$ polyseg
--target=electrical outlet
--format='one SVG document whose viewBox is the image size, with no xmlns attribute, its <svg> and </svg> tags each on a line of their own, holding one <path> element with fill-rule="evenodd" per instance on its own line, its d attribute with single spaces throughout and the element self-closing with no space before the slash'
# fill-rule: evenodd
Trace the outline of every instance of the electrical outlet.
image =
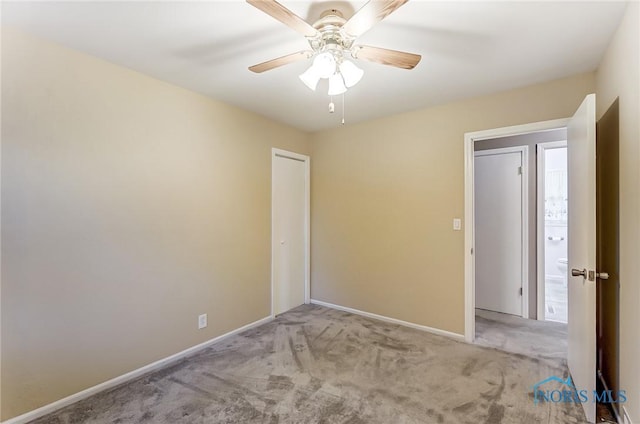
<svg viewBox="0 0 640 424">
<path fill-rule="evenodd" d="M 461 229 L 461 219 L 457 218 L 454 218 L 453 221 L 453 230 L 458 231 L 462 230 Z"/>
<path fill-rule="evenodd" d="M 206 327 L 207 327 L 207 314 L 202 314 L 198 316 L 198 329 L 202 329 Z"/>
</svg>

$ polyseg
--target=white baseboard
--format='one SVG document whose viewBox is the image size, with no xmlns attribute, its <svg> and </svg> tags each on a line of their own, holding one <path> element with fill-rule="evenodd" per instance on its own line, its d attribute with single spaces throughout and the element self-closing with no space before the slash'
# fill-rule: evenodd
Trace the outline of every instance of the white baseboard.
<svg viewBox="0 0 640 424">
<path fill-rule="evenodd" d="M 311 303 L 322 306 L 347 312 L 383 321 L 419 330 L 451 338 L 460 341 L 465 341 L 464 335 L 430 327 L 409 322 L 376 314 L 342 306 L 333 304 L 327 302 L 311 299 Z"/>
<path fill-rule="evenodd" d="M 184 358 L 193 354 L 222 340 L 244 331 L 264 324 L 273 320 L 274 316 L 269 316 L 248 324 L 177 353 L 127 373 L 81 391 L 69 396 L 26 413 L 3 422 L 1 424 L 24 424 L 77 402 L 98 393 L 115 387 L 121 384 L 166 366 L 177 362 Z"/>
</svg>

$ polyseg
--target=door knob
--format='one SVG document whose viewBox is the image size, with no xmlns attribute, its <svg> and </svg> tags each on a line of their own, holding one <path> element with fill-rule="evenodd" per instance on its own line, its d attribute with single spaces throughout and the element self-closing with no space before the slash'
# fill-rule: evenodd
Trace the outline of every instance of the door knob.
<svg viewBox="0 0 640 424">
<path fill-rule="evenodd" d="M 577 276 L 581 276 L 586 279 L 587 277 L 587 270 L 585 269 L 580 270 L 576 269 L 572 269 L 571 271 L 571 275 L 575 277 Z"/>
<path fill-rule="evenodd" d="M 598 272 L 600 273 L 596 273 L 596 277 L 602 280 L 608 280 L 609 278 L 609 274 L 606 272 Z"/>
</svg>

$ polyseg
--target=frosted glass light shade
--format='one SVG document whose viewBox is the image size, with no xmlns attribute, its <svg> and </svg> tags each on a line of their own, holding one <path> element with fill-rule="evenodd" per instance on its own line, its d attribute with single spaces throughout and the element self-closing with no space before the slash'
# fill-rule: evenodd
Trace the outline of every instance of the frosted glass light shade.
<svg viewBox="0 0 640 424">
<path fill-rule="evenodd" d="M 334 73 L 329 79 L 329 86 L 328 95 L 332 96 L 333 95 L 337 95 L 347 92 L 347 87 L 346 89 L 342 76 L 338 73 Z"/>
<path fill-rule="evenodd" d="M 356 66 L 352 61 L 344 60 L 339 67 L 340 72 L 344 80 L 345 87 L 351 87 L 358 83 L 361 79 L 363 77 L 364 71 Z"/>
<path fill-rule="evenodd" d="M 335 73 L 336 69 L 336 62 L 334 56 L 329 52 L 325 52 L 317 55 L 314 59 L 312 67 L 314 68 L 317 75 L 321 78 L 329 78 Z"/>
<path fill-rule="evenodd" d="M 300 80 L 308 87 L 312 90 L 315 91 L 318 83 L 320 79 L 320 77 L 317 73 L 313 64 L 303 74 L 299 75 Z"/>
</svg>

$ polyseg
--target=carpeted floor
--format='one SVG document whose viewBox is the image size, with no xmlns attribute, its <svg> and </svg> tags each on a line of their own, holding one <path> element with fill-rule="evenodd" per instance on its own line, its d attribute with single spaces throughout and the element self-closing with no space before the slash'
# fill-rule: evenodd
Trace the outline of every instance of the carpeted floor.
<svg viewBox="0 0 640 424">
<path fill-rule="evenodd" d="M 476 343 L 481 345 L 545 360 L 557 366 L 565 366 L 567 357 L 567 324 L 558 322 L 533 320 L 507 314 L 479 309 L 476 309 Z"/>
<path fill-rule="evenodd" d="M 34 422 L 43 423 L 337 423 L 345 424 L 460 423 L 582 423 L 584 419 L 580 406 L 572 403 L 533 403 L 532 385 L 552 375 L 567 377 L 567 369 L 552 362 L 456 341 L 451 339 L 318 306 L 304 305 L 280 316 L 272 322 L 227 339 L 176 365 L 94 396 Z"/>
<path fill-rule="evenodd" d="M 542 361 L 549 362 L 551 366 L 566 367 L 567 349 L 567 324 L 558 322 L 530 320 L 515 316 L 476 308 L 476 343 L 481 345 L 537 358 Z M 598 403 L 596 410 L 597 422 L 612 423 L 616 422 L 610 405 Z"/>
</svg>

